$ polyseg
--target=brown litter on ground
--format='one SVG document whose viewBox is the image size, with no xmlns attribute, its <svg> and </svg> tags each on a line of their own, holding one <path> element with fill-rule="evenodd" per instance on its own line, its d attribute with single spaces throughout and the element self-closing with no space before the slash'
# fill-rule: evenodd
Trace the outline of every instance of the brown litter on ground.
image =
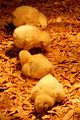
<svg viewBox="0 0 80 120">
<path fill-rule="evenodd" d="M 36 0 L 32 1 L 26 0 L 21 1 L 9 0 L 0 0 L 0 120 L 34 120 L 38 119 L 47 120 L 80 120 L 80 15 L 79 0 L 66 0 L 62 1 L 58 0 L 54 1 L 52 0 L 48 0 L 46 3 L 46 0 Z M 17 7 L 21 5 L 26 5 L 24 4 L 36 7 L 46 15 L 49 21 L 49 25 L 47 26 L 46 31 L 49 32 L 53 40 L 48 48 L 47 52 L 43 52 L 46 56 L 52 63 L 54 67 L 54 76 L 63 84 L 66 95 L 65 100 L 60 104 L 55 105 L 52 109 L 47 112 L 42 118 L 37 117 L 36 113 L 34 111 L 32 103 L 31 105 L 30 97 L 30 93 L 33 86 L 38 82 L 33 79 L 27 78 L 25 78 L 21 73 L 21 67 L 19 62 L 18 55 L 19 50 L 16 47 L 12 48 L 13 44 L 14 46 L 12 35 L 14 27 L 10 24 L 8 24 L 9 20 L 10 13 Z"/>
</svg>

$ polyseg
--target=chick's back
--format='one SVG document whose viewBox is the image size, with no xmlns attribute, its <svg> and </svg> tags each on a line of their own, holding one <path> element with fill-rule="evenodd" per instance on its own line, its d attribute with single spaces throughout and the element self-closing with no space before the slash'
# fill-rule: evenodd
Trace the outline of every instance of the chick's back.
<svg viewBox="0 0 80 120">
<path fill-rule="evenodd" d="M 12 21 L 13 23 L 16 27 L 27 24 L 33 25 L 39 27 L 41 26 L 42 29 L 46 28 L 47 24 L 48 24 L 46 16 L 42 13 L 40 12 L 35 8 L 30 6 L 24 5 L 23 6 L 17 7 L 12 13 Z"/>
<path fill-rule="evenodd" d="M 37 27 L 29 25 L 23 25 L 19 27 L 18 27 L 14 30 L 13 37 L 14 39 L 13 40 L 16 46 L 19 48 L 27 49 L 27 50 L 31 48 L 33 47 L 31 46 L 36 46 L 36 44 L 39 44 L 40 31 Z"/>
<path fill-rule="evenodd" d="M 64 98 L 65 95 L 62 84 L 59 83 L 57 79 L 50 74 L 49 74 L 45 76 L 41 79 L 40 80 L 33 88 L 32 91 L 32 98 L 34 101 L 39 94 L 44 94 L 49 95 L 53 100 L 53 98 L 56 99 L 57 102 L 61 102 Z"/>
<path fill-rule="evenodd" d="M 39 13 L 37 9 L 33 7 L 29 6 L 21 6 L 17 8 L 13 11 L 12 16 L 13 23 L 16 27 L 26 24 L 33 23 L 37 24 L 37 18 Z"/>
<path fill-rule="evenodd" d="M 39 79 L 48 73 L 50 73 L 52 71 L 53 67 L 52 63 L 42 54 L 35 54 L 37 55 L 32 55 L 32 57 L 29 61 L 28 59 L 28 62 L 23 65 L 22 70 L 23 74 L 26 74 L 24 75 L 29 76 L 36 79 Z M 29 70 L 31 72 L 28 72 L 28 68 Z M 31 74 L 28 74 L 29 73 Z"/>
</svg>

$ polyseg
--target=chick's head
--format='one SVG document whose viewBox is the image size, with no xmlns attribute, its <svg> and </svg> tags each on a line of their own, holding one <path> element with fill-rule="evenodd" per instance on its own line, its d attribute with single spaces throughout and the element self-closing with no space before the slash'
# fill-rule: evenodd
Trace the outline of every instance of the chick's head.
<svg viewBox="0 0 80 120">
<path fill-rule="evenodd" d="M 27 50 L 23 50 L 19 52 L 19 57 L 21 65 L 25 64 L 29 59 L 31 59 L 32 56 L 31 55 Z"/>
<path fill-rule="evenodd" d="M 49 33 L 45 32 L 46 31 L 41 31 L 40 38 L 40 42 L 43 48 L 45 49 L 50 43 L 52 41 L 50 36 Z"/>
<path fill-rule="evenodd" d="M 59 83 L 56 88 L 56 102 L 60 102 L 64 100 L 65 98 L 65 92 L 63 88 L 63 85 L 60 83 Z"/>
<path fill-rule="evenodd" d="M 49 96 L 44 94 L 41 94 L 37 96 L 35 100 L 35 108 L 37 112 L 41 113 L 45 112 L 55 104 L 55 99 L 53 99 Z"/>
<path fill-rule="evenodd" d="M 39 24 L 42 29 L 45 29 L 46 28 L 48 23 L 47 18 L 43 13 L 39 12 Z"/>
</svg>

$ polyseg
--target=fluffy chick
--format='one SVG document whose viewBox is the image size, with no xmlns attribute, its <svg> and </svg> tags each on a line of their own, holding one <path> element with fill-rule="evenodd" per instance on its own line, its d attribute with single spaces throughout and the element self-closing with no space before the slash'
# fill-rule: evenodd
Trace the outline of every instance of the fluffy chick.
<svg viewBox="0 0 80 120">
<path fill-rule="evenodd" d="M 12 12 L 12 20 L 13 24 L 17 27 L 25 24 L 29 24 L 41 27 L 42 29 L 46 28 L 48 21 L 47 23 L 47 19 L 45 15 L 37 10 L 36 8 L 29 6 L 26 5 L 18 7 Z"/>
<path fill-rule="evenodd" d="M 39 79 L 45 75 L 49 73 L 51 73 L 52 69 L 53 69 L 53 65 L 52 64 L 44 55 L 39 53 L 40 54 L 31 55 L 28 51 L 24 50 L 22 50 L 19 54 L 20 61 L 22 65 L 22 73 L 26 76 L 28 76 L 32 78 Z"/>
<path fill-rule="evenodd" d="M 58 82 L 58 80 L 50 74 L 47 75 L 40 79 L 40 80 L 32 89 L 31 95 L 31 99 L 34 103 L 34 104 L 36 111 L 40 112 L 48 109 L 49 108 L 53 107 L 56 102 L 62 102 L 60 101 L 64 100 L 65 96 L 65 94 L 62 84 Z"/>
<path fill-rule="evenodd" d="M 44 49 L 46 49 L 49 44 L 51 41 L 51 39 L 48 33 L 44 31 L 39 30 L 37 27 L 30 25 L 23 25 L 19 27 L 14 30 L 13 36 L 14 40 L 13 40 L 15 45 L 19 48 L 20 48 L 28 50 L 34 47 L 40 47 Z"/>
</svg>

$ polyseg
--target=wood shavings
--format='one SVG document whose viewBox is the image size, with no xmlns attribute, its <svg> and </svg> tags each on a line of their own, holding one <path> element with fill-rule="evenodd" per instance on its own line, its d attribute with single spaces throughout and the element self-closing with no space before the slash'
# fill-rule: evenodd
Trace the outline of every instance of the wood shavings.
<svg viewBox="0 0 80 120">
<path fill-rule="evenodd" d="M 47 27 L 45 31 L 49 32 L 52 39 L 52 41 L 50 45 L 49 45 L 47 49 L 47 53 L 44 52 L 45 56 L 51 61 L 54 67 L 54 76 L 63 84 L 66 94 L 66 98 L 62 104 L 58 104 L 54 106 L 51 110 L 51 113 L 46 113 L 46 115 L 42 118 L 45 120 L 79 120 L 80 118 L 80 15 L 79 0 L 63 0 L 65 1 L 56 0 L 56 2 L 52 0 L 47 0 L 49 1 L 43 0 L 33 0 L 23 0 L 20 2 L 13 0 L 5 1 L 7 0 L 0 0 L 1 4 L 0 11 L 0 86 L 2 87 L 6 87 L 9 89 L 2 91 L 4 92 L 0 92 L 0 120 L 22 120 L 20 119 L 27 120 L 31 120 L 42 119 L 41 117 L 37 117 L 36 113 L 34 113 L 33 105 L 31 105 L 31 103 L 29 99 L 30 97 L 32 87 L 38 82 L 33 79 L 27 78 L 25 78 L 21 73 L 20 65 L 18 65 L 18 68 L 16 67 L 19 62 L 18 56 L 17 56 L 19 51 L 14 50 L 17 48 L 12 49 L 10 48 L 14 45 L 12 36 L 13 28 L 8 22 L 10 14 L 13 10 L 19 6 L 24 5 L 28 5 L 32 6 L 36 8 L 40 11 L 43 12 L 48 19 L 49 22 Z M 11 51 L 17 55 L 14 56 L 11 52 L 12 58 L 11 56 L 6 54 L 7 49 L 8 50 L 13 50 Z M 61 19 L 58 19 L 58 22 L 56 22 L 57 18 L 58 18 L 61 17 Z M 12 88 L 12 93 L 11 91 Z"/>
</svg>

